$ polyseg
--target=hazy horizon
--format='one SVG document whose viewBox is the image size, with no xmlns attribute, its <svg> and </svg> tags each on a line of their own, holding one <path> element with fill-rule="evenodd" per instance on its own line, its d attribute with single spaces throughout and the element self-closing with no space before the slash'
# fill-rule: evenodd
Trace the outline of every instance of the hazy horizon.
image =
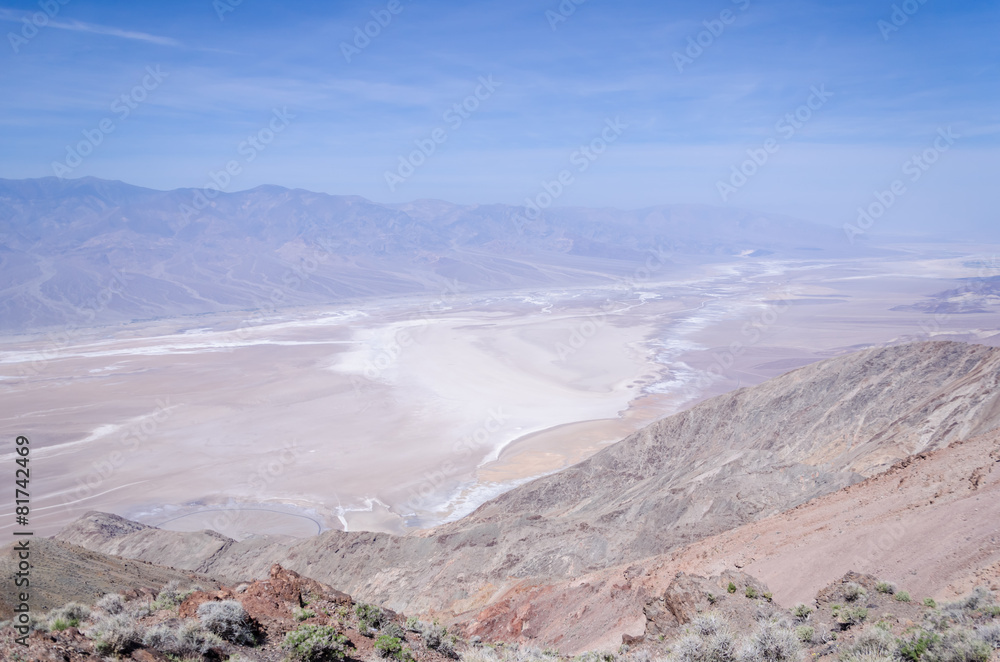
<svg viewBox="0 0 1000 662">
<path fill-rule="evenodd" d="M 900 184 L 872 233 L 943 232 L 975 240 L 995 236 L 990 173 L 998 155 L 996 26 L 1000 25 L 1000 8 L 991 3 L 762 3 L 746 0 L 665 8 L 650 1 L 611 5 L 575 0 L 478 4 L 473 7 L 391 1 L 349 5 L 300 4 L 294 11 L 270 2 L 178 2 L 166 7 L 76 0 L 63 3 L 9 2 L 0 7 L 5 75 L 0 83 L 7 101 L 0 133 L 6 147 L 0 161 L 0 177 L 94 176 L 162 190 L 224 183 L 223 190 L 236 191 L 269 184 L 396 203 L 426 198 L 471 203 L 522 204 L 550 189 L 558 191 L 551 205 L 637 209 L 668 204 L 704 204 L 758 210 L 840 227 Z"/>
</svg>

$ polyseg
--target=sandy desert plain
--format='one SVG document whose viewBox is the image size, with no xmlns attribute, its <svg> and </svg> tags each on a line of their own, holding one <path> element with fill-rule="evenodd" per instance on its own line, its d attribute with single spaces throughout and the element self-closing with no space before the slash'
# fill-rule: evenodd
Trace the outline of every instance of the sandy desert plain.
<svg viewBox="0 0 1000 662">
<path fill-rule="evenodd" d="M 228 313 L 8 337 L 0 340 L 0 435 L 28 435 L 32 443 L 32 523 L 35 534 L 50 535 L 89 510 L 102 510 L 172 530 L 214 529 L 237 539 L 262 533 L 308 536 L 329 528 L 403 532 L 458 518 L 506 489 L 581 460 L 649 422 L 721 392 L 754 384 L 801 365 L 869 345 L 937 338 L 1000 344 L 1000 307 L 992 296 L 987 312 L 933 315 L 919 310 L 891 310 L 979 279 L 1000 275 L 1000 266 L 991 247 L 949 247 L 928 258 L 925 246 L 898 257 L 834 262 L 744 259 L 689 268 L 684 272 L 641 272 L 612 286 L 469 294 L 454 290 L 431 296 L 373 300 L 344 306 L 259 313 Z"/>
</svg>

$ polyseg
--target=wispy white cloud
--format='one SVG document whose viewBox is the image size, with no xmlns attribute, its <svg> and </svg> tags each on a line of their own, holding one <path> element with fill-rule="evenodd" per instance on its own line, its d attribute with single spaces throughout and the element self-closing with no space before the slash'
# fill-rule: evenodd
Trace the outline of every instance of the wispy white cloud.
<svg viewBox="0 0 1000 662">
<path fill-rule="evenodd" d="M 113 27 L 86 23 L 75 20 L 63 21 L 50 19 L 45 27 L 111 36 L 120 38 L 147 42 L 165 46 L 178 47 L 183 46 L 180 42 L 171 38 L 141 32 L 125 30 Z M 12 22 L 20 22 L 27 17 L 31 21 L 31 13 L 13 11 L 4 8 L 0 8 L 0 20 Z"/>
</svg>

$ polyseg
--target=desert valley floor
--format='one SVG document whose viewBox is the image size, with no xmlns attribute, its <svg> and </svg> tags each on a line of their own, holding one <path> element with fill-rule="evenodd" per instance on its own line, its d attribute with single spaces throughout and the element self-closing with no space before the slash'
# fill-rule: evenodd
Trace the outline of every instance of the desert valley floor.
<svg viewBox="0 0 1000 662">
<path fill-rule="evenodd" d="M 676 270 L 641 269 L 618 285 L 484 294 L 447 290 L 435 296 L 372 300 L 348 305 L 258 313 L 227 313 L 3 338 L 0 342 L 0 435 L 33 437 L 34 531 L 49 536 L 90 510 L 102 510 L 168 529 L 191 531 L 211 528 L 238 539 L 256 533 L 282 533 L 302 538 L 330 528 L 400 532 L 456 519 L 506 489 L 581 460 L 645 424 L 714 395 L 760 382 L 801 365 L 871 345 L 921 339 L 953 339 L 1000 345 L 1000 307 L 974 285 L 1000 274 L 996 259 L 972 260 L 942 250 L 937 258 L 862 259 L 836 263 L 742 259 Z M 978 299 L 976 306 L 961 306 L 970 296 Z"/>
</svg>

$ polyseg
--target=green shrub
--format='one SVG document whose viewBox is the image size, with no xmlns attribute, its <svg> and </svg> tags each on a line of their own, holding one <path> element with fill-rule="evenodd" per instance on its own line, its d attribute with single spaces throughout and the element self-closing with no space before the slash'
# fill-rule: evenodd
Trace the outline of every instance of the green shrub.
<svg viewBox="0 0 1000 662">
<path fill-rule="evenodd" d="M 894 600 L 906 603 L 911 602 L 911 598 L 908 592 L 904 591 L 900 591 L 894 594 Z"/>
<path fill-rule="evenodd" d="M 371 604 L 359 603 L 355 608 L 359 623 L 359 631 L 366 636 L 371 636 L 385 624 L 388 620 L 384 612 L 380 607 Z"/>
<path fill-rule="evenodd" d="M 316 613 L 311 610 L 303 608 L 295 608 L 293 612 L 294 618 L 298 621 L 302 621 L 307 620 L 316 616 Z"/>
<path fill-rule="evenodd" d="M 803 643 L 810 643 L 814 637 L 815 631 L 813 627 L 804 625 L 796 628 L 795 631 L 797 638 Z"/>
<path fill-rule="evenodd" d="M 992 647 L 973 632 L 964 628 L 950 630 L 931 644 L 922 657 L 922 662 L 989 662 L 992 652 Z"/>
<path fill-rule="evenodd" d="M 883 581 L 879 581 L 875 586 L 875 590 L 880 593 L 891 595 L 896 592 L 896 587 L 892 583 Z"/>
<path fill-rule="evenodd" d="M 751 599 L 755 599 L 758 597 L 758 593 L 756 589 L 752 586 L 748 585 L 745 589 L 745 596 Z"/>
<path fill-rule="evenodd" d="M 194 592 L 190 590 L 184 591 L 178 591 L 179 582 L 175 580 L 169 582 L 162 588 L 150 607 L 155 611 L 166 609 L 172 609 L 177 607 Z"/>
<path fill-rule="evenodd" d="M 835 611 L 834 615 L 838 624 L 845 630 L 852 626 L 863 622 L 867 619 L 868 611 L 866 608 L 857 606 L 847 606 L 839 608 Z"/>
<path fill-rule="evenodd" d="M 732 594 L 736 593 L 737 589 L 737 587 L 734 582 L 730 581 L 728 584 L 727 589 L 728 593 Z"/>
<path fill-rule="evenodd" d="M 406 629 L 411 632 L 417 633 L 421 632 L 423 625 L 420 620 L 412 616 L 407 618 L 405 625 Z"/>
<path fill-rule="evenodd" d="M 287 653 L 288 659 L 297 662 L 339 662 L 345 659 L 347 652 L 352 645 L 347 637 L 337 632 L 334 627 L 323 625 L 307 625 L 300 626 L 295 630 L 287 634 L 282 644 L 282 649 Z"/>
<path fill-rule="evenodd" d="M 205 602 L 198 607 L 197 612 L 201 624 L 209 631 L 227 641 L 234 644 L 252 646 L 257 642 L 256 629 L 253 622 L 241 604 L 233 599 L 219 602 Z"/>
<path fill-rule="evenodd" d="M 768 591 L 769 592 L 764 592 L 762 595 L 764 599 L 770 602 L 773 598 L 773 593 Z"/>
<path fill-rule="evenodd" d="M 899 640 L 897 644 L 897 655 L 904 660 L 911 662 L 918 662 L 930 647 L 940 639 L 939 635 L 921 630 L 913 633 L 908 636 Z"/>
<path fill-rule="evenodd" d="M 78 627 L 81 622 L 91 617 L 91 610 L 86 606 L 76 602 L 70 602 L 62 607 L 50 611 L 47 618 L 51 629 L 59 631 L 64 630 L 70 627 Z"/>
<path fill-rule="evenodd" d="M 849 602 L 853 602 L 867 595 L 867 591 L 860 584 L 853 582 L 849 582 L 844 585 L 843 592 L 845 600 Z"/>
<path fill-rule="evenodd" d="M 800 621 L 805 621 L 813 611 L 810 607 L 804 604 L 798 604 L 790 610 L 792 615 Z"/>
<path fill-rule="evenodd" d="M 404 647 L 402 642 L 399 638 L 386 635 L 380 635 L 377 639 L 375 645 L 375 650 L 380 657 L 385 658 L 393 659 L 399 662 L 406 662 L 413 659 L 412 654 L 408 649 Z"/>
</svg>

